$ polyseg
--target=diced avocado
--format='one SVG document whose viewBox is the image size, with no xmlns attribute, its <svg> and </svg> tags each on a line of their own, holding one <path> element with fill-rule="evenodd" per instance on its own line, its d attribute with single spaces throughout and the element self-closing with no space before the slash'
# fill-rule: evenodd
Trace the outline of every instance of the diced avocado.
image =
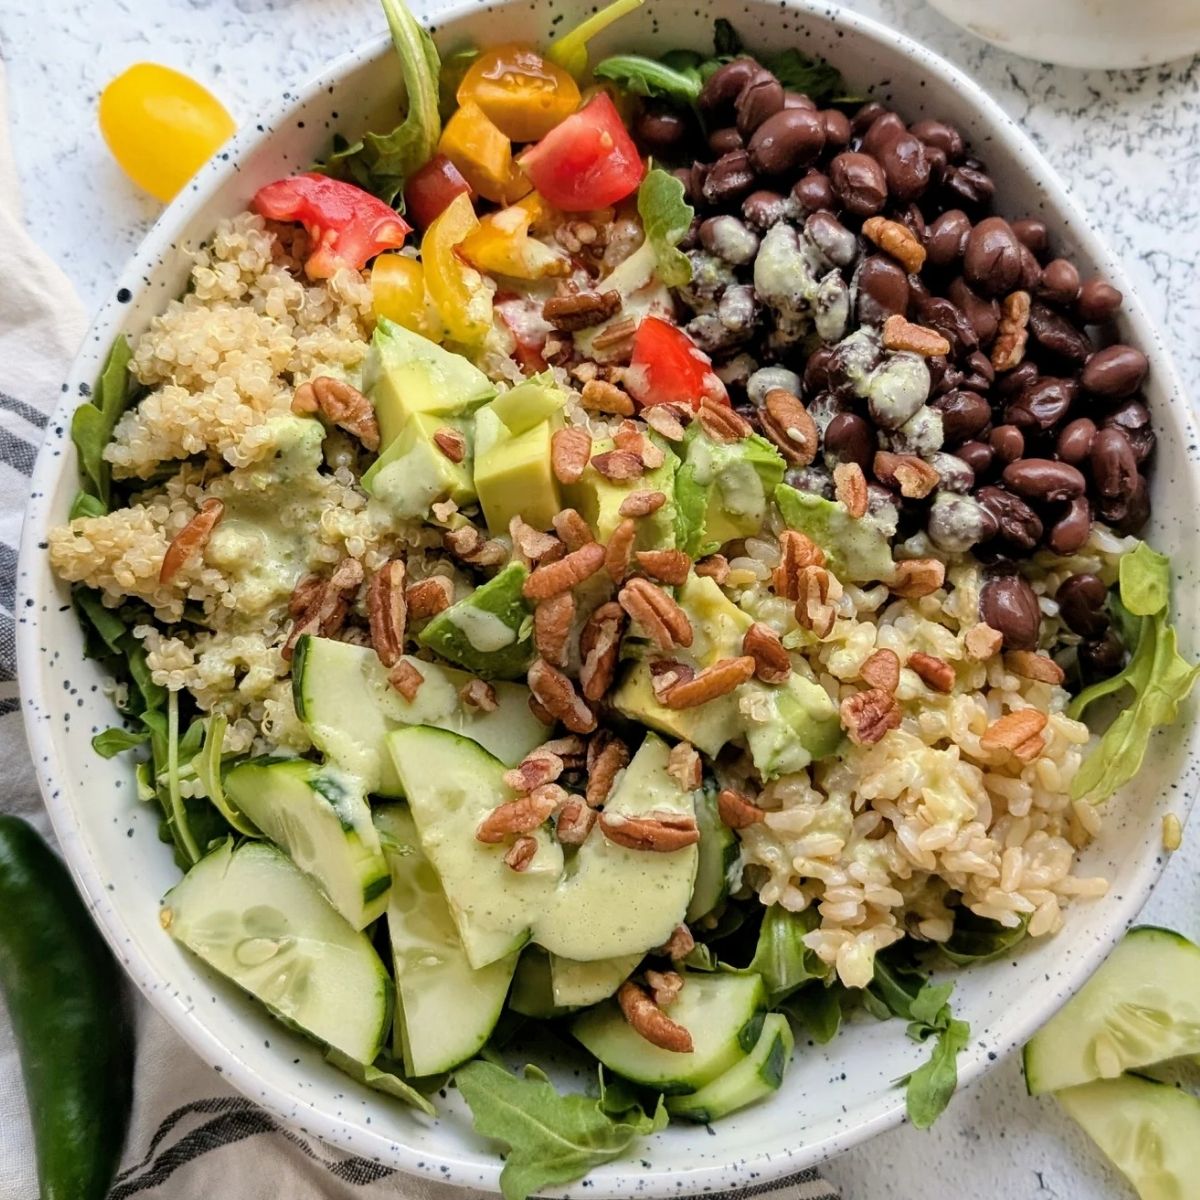
<svg viewBox="0 0 1200 1200">
<path fill-rule="evenodd" d="M 768 1096 L 779 1088 L 794 1048 L 794 1039 L 787 1017 L 779 1012 L 766 1015 L 757 1043 L 747 1056 L 698 1090 L 688 1095 L 669 1097 L 667 1107 L 672 1116 L 707 1124 Z"/>
<path fill-rule="evenodd" d="M 849 582 L 866 582 L 891 578 L 894 568 L 888 537 L 882 528 L 868 517 L 853 519 L 840 502 L 829 501 L 813 493 L 802 492 L 786 484 L 780 484 L 775 490 L 775 500 L 786 525 L 805 534 L 820 546 L 825 553 L 829 568 L 839 579 Z"/>
<path fill-rule="evenodd" d="M 691 656 L 700 667 L 708 666 L 722 659 L 741 655 L 744 635 L 753 622 L 752 617 L 733 604 L 713 579 L 690 573 L 676 595 L 677 601 L 688 615 L 693 628 L 694 640 L 690 650 Z"/>
<path fill-rule="evenodd" d="M 416 412 L 362 478 L 362 487 L 400 518 L 427 519 L 432 503 L 450 499 L 461 507 L 475 501 L 470 443 L 471 423 L 463 419 Z M 434 443 L 434 434 L 448 426 L 463 435 L 468 449 L 462 462 L 456 463 Z"/>
<path fill-rule="evenodd" d="M 786 465 L 776 449 L 766 439 L 754 434 L 733 443 L 718 442 L 709 437 L 698 423 L 690 425 L 684 439 L 684 463 L 678 468 L 675 490 L 679 529 L 679 545 L 695 558 L 715 552 L 725 542 L 760 532 L 770 498 L 782 481 Z"/>
<path fill-rule="evenodd" d="M 658 491 L 666 497 L 665 503 L 655 512 L 637 521 L 636 549 L 675 549 L 678 519 L 675 502 L 675 476 L 680 460 L 661 439 L 651 435 L 651 440 L 666 452 L 664 464 L 632 481 L 613 481 L 606 478 L 589 463 L 578 482 L 564 486 L 563 495 L 566 504 L 580 512 L 595 532 L 598 541 L 607 542 L 624 518 L 618 511 L 624 500 L 632 491 Z M 593 443 L 593 455 L 612 450 L 613 442 L 609 439 L 599 439 Z"/>
<path fill-rule="evenodd" d="M 740 687 L 740 708 L 748 746 L 755 766 L 765 781 L 802 770 L 812 762 L 836 752 L 843 737 L 838 711 L 829 694 L 817 683 L 793 672 L 783 686 L 770 687 L 753 680 Z"/>
<path fill-rule="evenodd" d="M 547 420 L 518 435 L 502 438 L 475 458 L 475 486 L 489 530 L 495 535 L 506 533 L 512 517 L 519 516 L 536 529 L 550 529 L 554 517 L 563 507 L 559 483 L 551 466 L 551 443 L 555 425 Z"/>
<path fill-rule="evenodd" d="M 736 696 L 731 693 L 697 706 L 681 709 L 671 709 L 659 702 L 653 691 L 649 663 L 644 660 L 632 662 L 612 696 L 613 707 L 624 716 L 668 736 L 689 742 L 704 754 L 714 758 L 727 742 L 739 735 L 739 723 Z"/>
<path fill-rule="evenodd" d="M 410 416 L 420 413 L 448 416 L 467 413 L 493 397 L 497 391 L 486 375 L 465 358 L 385 318 L 380 318 L 376 326 L 369 353 L 363 367 L 363 386 L 374 406 L 381 436 L 381 446 L 385 448 L 400 435 Z"/>
<path fill-rule="evenodd" d="M 487 407 L 499 419 L 513 437 L 524 433 L 561 412 L 567 402 L 568 394 L 559 386 L 549 372 L 529 378 L 509 391 L 500 394 Z"/>
<path fill-rule="evenodd" d="M 418 641 L 444 658 L 486 678 L 514 678 L 524 675 L 532 660 L 531 621 L 532 608 L 521 592 L 528 571 L 521 563 L 513 562 L 473 592 L 434 617 L 419 634 Z"/>
<path fill-rule="evenodd" d="M 639 952 L 629 955 L 586 962 L 566 959 L 556 955 L 550 955 L 550 975 L 554 1004 L 563 1008 L 588 1006 L 599 1002 L 614 994 L 639 965 L 644 955 Z"/>
</svg>

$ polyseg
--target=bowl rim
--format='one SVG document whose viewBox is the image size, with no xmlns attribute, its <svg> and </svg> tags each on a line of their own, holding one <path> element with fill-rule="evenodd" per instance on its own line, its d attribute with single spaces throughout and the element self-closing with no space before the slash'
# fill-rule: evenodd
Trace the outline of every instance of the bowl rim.
<svg viewBox="0 0 1200 1200">
<path fill-rule="evenodd" d="M 35 464 L 19 552 L 17 602 L 17 655 L 25 728 L 41 792 L 62 852 L 97 924 L 141 993 L 205 1062 L 222 1064 L 222 1078 L 290 1124 L 350 1153 L 367 1154 L 410 1175 L 498 1191 L 501 1160 L 466 1149 L 453 1156 L 401 1143 L 367 1126 L 334 1115 L 308 1096 L 292 1092 L 249 1065 L 208 1027 L 177 989 L 165 989 L 126 928 L 77 817 L 71 791 L 59 778 L 49 723 L 36 717 L 43 700 L 38 663 L 40 619 L 34 584 L 50 524 L 59 518 L 49 501 L 64 464 L 74 457 L 55 454 L 53 438 L 46 438 Z M 1047 208 L 1068 220 L 1080 251 L 1093 260 L 1125 295 L 1124 312 L 1167 395 L 1184 395 L 1176 365 L 1119 260 L 1041 151 L 997 102 L 959 68 L 906 34 L 826 0 L 778 0 L 769 6 L 848 30 L 903 56 L 959 94 L 965 109 L 1021 152 L 1024 174 L 1040 186 Z M 272 139 L 291 114 L 360 65 L 391 51 L 386 33 L 367 40 L 339 56 L 301 85 L 285 91 L 282 100 L 250 118 L 154 222 L 97 312 L 67 373 L 71 380 L 109 347 L 129 308 L 117 295 L 144 290 L 143 276 L 168 252 L 177 232 L 203 213 L 215 192 L 238 172 L 242 160 Z M 559 1196 L 671 1196 L 779 1181 L 905 1121 L 904 1092 L 894 1089 L 859 1107 L 858 1119 L 819 1140 L 717 1165 L 647 1172 L 635 1162 L 617 1160 L 593 1171 L 586 1189 L 578 1183 L 554 1189 Z M 1073 959 L 1059 990 L 1023 1012 L 988 1050 L 975 1038 L 958 1058 L 959 1088 L 966 1087 L 1031 1036 L 1080 987 L 1136 917 L 1163 871 L 1167 855 L 1144 868 L 1138 885 L 1104 900 L 1111 914 L 1103 935 Z M 522 5 L 522 0 L 458 0 L 434 16 L 417 13 L 431 33 L 476 14 Z M 64 389 L 49 424 L 69 423 L 79 395 Z M 1185 406 L 1177 418 L 1192 442 L 1197 440 L 1194 414 Z M 1200 759 L 1200 730 L 1192 730 L 1187 761 Z M 1189 793 L 1178 806 L 1185 819 L 1193 798 Z"/>
</svg>

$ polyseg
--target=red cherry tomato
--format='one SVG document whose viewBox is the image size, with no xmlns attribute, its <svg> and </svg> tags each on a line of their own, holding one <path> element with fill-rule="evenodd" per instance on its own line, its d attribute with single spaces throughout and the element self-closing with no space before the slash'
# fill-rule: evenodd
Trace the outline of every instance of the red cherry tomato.
<svg viewBox="0 0 1200 1200">
<path fill-rule="evenodd" d="M 635 335 L 631 361 L 623 376 L 623 382 L 629 392 L 643 407 L 665 403 L 681 403 L 697 410 L 704 397 L 728 405 L 728 395 L 724 385 L 714 371 L 710 359 L 683 331 L 661 318 L 646 315 L 642 320 Z"/>
<path fill-rule="evenodd" d="M 582 109 L 564 120 L 519 157 L 520 164 L 538 192 L 552 206 L 568 212 L 590 211 L 611 205 L 631 194 L 639 185 L 645 172 L 644 164 L 610 97 L 604 92 L 598 94 Z"/>
<path fill-rule="evenodd" d="M 404 197 L 406 213 L 419 229 L 425 229 L 440 215 L 459 194 L 470 192 L 470 186 L 456 166 L 444 154 L 437 154 L 408 180 L 404 190 Z"/>
<path fill-rule="evenodd" d="M 271 220 L 302 223 L 312 239 L 312 249 L 304 270 L 313 279 L 330 278 L 341 266 L 358 270 L 382 250 L 400 248 L 411 228 L 401 216 L 385 203 L 354 185 L 313 173 L 306 173 L 274 182 L 259 189 L 252 201 L 253 210 Z"/>
</svg>

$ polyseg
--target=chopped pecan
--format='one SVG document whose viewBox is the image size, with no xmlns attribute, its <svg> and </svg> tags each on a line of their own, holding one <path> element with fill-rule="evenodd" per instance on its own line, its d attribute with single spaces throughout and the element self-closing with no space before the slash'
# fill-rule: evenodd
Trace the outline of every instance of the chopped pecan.
<svg viewBox="0 0 1200 1200">
<path fill-rule="evenodd" d="M 212 533 L 223 517 L 225 504 L 219 499 L 210 497 L 202 502 L 197 512 L 171 541 L 164 555 L 159 574 L 159 584 L 169 584 L 190 557 L 205 547 Z"/>
<path fill-rule="evenodd" d="M 860 669 L 859 676 L 870 687 L 893 695 L 898 688 L 900 680 L 900 661 L 895 652 L 889 649 L 883 648 L 875 651 L 865 660 Z"/>
<path fill-rule="evenodd" d="M 662 466 L 665 461 L 665 452 L 645 435 L 633 421 L 625 420 L 614 435 L 614 442 L 617 448 L 637 455 L 645 469 L 654 470 Z"/>
<path fill-rule="evenodd" d="M 619 506 L 618 512 L 621 517 L 641 517 L 649 515 L 659 510 L 665 504 L 666 498 L 664 492 L 652 490 L 636 490 L 628 493 Z"/>
<path fill-rule="evenodd" d="M 536 854 L 538 847 L 537 839 L 530 836 L 522 836 L 517 838 L 504 857 L 505 864 L 511 869 L 517 872 L 522 872 L 527 870 Z"/>
<path fill-rule="evenodd" d="M 683 440 L 685 432 L 685 425 L 692 417 L 691 410 L 681 405 L 670 403 L 653 405 L 643 409 L 640 415 L 649 427 L 669 441 L 676 442 Z"/>
<path fill-rule="evenodd" d="M 695 940 L 687 925 L 681 923 L 674 931 L 666 943 L 655 952 L 674 961 L 679 961 L 685 958 L 695 947 Z"/>
<path fill-rule="evenodd" d="M 625 416 L 631 416 L 636 409 L 631 397 L 621 388 L 610 382 L 599 379 L 594 379 L 585 383 L 581 392 L 581 404 L 585 410 Z"/>
<path fill-rule="evenodd" d="M 498 844 L 514 834 L 529 833 L 543 824 L 566 798 L 566 792 L 555 783 L 545 783 L 527 794 L 500 805 L 491 811 L 478 825 L 475 835 L 478 841 L 489 844 Z"/>
<path fill-rule="evenodd" d="M 538 602 L 534 609 L 533 622 L 533 640 L 538 653 L 554 666 L 561 668 L 567 665 L 570 634 L 576 611 L 575 599 L 570 592 L 564 592 Z"/>
<path fill-rule="evenodd" d="M 367 450 L 378 451 L 380 444 L 380 433 L 373 405 L 365 395 L 347 381 L 330 376 L 319 376 L 296 389 L 292 403 L 292 411 L 302 415 L 319 411 L 327 420 L 358 439 Z"/>
<path fill-rule="evenodd" d="M 651 660 L 650 665 L 651 686 L 656 700 L 661 704 L 665 704 L 667 693 L 679 683 L 687 682 L 695 678 L 696 670 L 690 665 L 677 660 Z"/>
<path fill-rule="evenodd" d="M 983 661 L 995 655 L 1000 651 L 1003 641 L 1003 633 L 984 622 L 978 622 L 970 627 L 963 636 L 963 641 L 968 657 L 977 661 Z"/>
<path fill-rule="evenodd" d="M 479 530 L 472 525 L 465 525 L 457 529 L 447 531 L 443 536 L 443 544 L 448 551 L 465 562 L 480 566 L 490 566 L 502 564 L 508 557 L 508 552 L 502 543 L 494 539 L 485 540 Z"/>
<path fill-rule="evenodd" d="M 939 560 L 930 558 L 904 559 L 895 564 L 895 572 L 889 587 L 892 593 L 903 598 L 919 598 L 936 592 L 945 583 L 945 564 Z"/>
<path fill-rule="evenodd" d="M 917 674 L 924 683 L 933 690 L 944 693 L 950 693 L 953 689 L 955 678 L 954 668 L 946 661 L 938 657 L 919 652 L 914 652 L 909 655 L 906 665 Z"/>
<path fill-rule="evenodd" d="M 640 477 L 644 473 L 645 467 L 640 455 L 631 451 L 617 449 L 595 455 L 591 460 L 592 465 L 599 474 L 612 481 L 626 481 Z"/>
<path fill-rule="evenodd" d="M 723 585 L 728 581 L 730 573 L 729 562 L 723 554 L 712 554 L 696 562 L 694 566 L 695 573 L 699 576 L 711 578 L 719 585 Z"/>
<path fill-rule="evenodd" d="M 626 621 L 624 612 L 618 603 L 611 601 L 600 606 L 590 615 L 581 632 L 580 639 L 581 666 L 579 674 L 580 686 L 586 699 L 590 701 L 598 701 L 606 694 L 613 681 L 618 663 L 621 641 Z"/>
<path fill-rule="evenodd" d="M 389 684 L 407 701 L 411 703 L 415 698 L 424 680 L 424 676 L 414 664 L 407 659 L 402 659 L 390 669 L 388 676 Z"/>
<path fill-rule="evenodd" d="M 649 1043 L 668 1052 L 689 1053 L 693 1051 L 694 1045 L 691 1033 L 683 1026 L 669 1018 L 657 1005 L 650 995 L 632 981 L 625 981 L 617 991 L 618 1004 L 628 1024 Z"/>
<path fill-rule="evenodd" d="M 752 677 L 755 671 L 755 659 L 748 655 L 721 660 L 700 671 L 690 680 L 678 683 L 666 693 L 665 704 L 673 710 L 694 707 L 726 694 Z"/>
<path fill-rule="evenodd" d="M 551 553 L 561 544 L 556 537 L 536 529 L 523 520 L 521 516 L 517 515 L 512 517 L 509 523 L 509 534 L 515 548 L 527 563 L 533 563 Z"/>
<path fill-rule="evenodd" d="M 798 624 L 822 640 L 828 637 L 832 631 L 837 617 L 837 602 L 843 594 L 839 581 L 822 566 L 809 566 L 801 569 L 797 574 L 798 597 L 795 608 L 795 617 Z"/>
<path fill-rule="evenodd" d="M 902 716 L 900 708 L 894 696 L 888 692 L 872 688 L 857 693 L 841 702 L 840 709 L 841 722 L 852 742 L 858 745 L 869 745 L 879 742 L 890 730 L 899 726 Z"/>
<path fill-rule="evenodd" d="M 574 508 L 566 508 L 555 514 L 552 520 L 555 529 L 568 551 L 574 551 L 595 540 L 591 529 L 586 520 Z"/>
<path fill-rule="evenodd" d="M 882 342 L 884 347 L 890 350 L 911 352 L 924 357 L 931 357 L 949 355 L 951 351 L 951 345 L 948 339 L 936 330 L 909 322 L 902 314 L 893 314 L 886 319 L 883 327 Z"/>
<path fill-rule="evenodd" d="M 863 235 L 876 245 L 901 263 L 906 273 L 918 275 L 925 261 L 927 251 L 906 224 L 874 215 L 864 222 L 862 228 Z"/>
<path fill-rule="evenodd" d="M 750 435 L 754 431 L 749 423 L 727 404 L 716 401 L 706 395 L 702 399 L 696 416 L 705 432 L 714 441 L 725 443 L 737 442 Z"/>
<path fill-rule="evenodd" d="M 552 327 L 565 332 L 572 332 L 598 325 L 613 316 L 621 308 L 621 295 L 615 289 L 601 293 L 587 291 L 549 298 L 543 306 L 543 317 Z"/>
<path fill-rule="evenodd" d="M 340 631 L 347 617 L 351 604 L 364 576 L 361 561 L 347 557 L 340 563 L 328 580 L 313 586 L 310 580 L 302 580 L 296 591 L 302 591 L 308 603 L 294 616 L 292 628 L 281 651 L 282 656 L 286 661 L 291 659 L 296 643 L 302 635 L 310 633 L 332 638 Z"/>
<path fill-rule="evenodd" d="M 592 439 L 587 430 L 576 426 L 561 428 L 553 434 L 551 444 L 551 467 L 558 481 L 565 484 L 575 483 L 580 479 L 587 466 L 591 455 Z"/>
<path fill-rule="evenodd" d="M 843 462 L 836 465 L 833 471 L 833 477 L 835 488 L 835 497 L 845 508 L 849 516 L 854 519 L 859 519 L 866 515 L 868 507 L 868 498 L 867 481 L 860 465 L 855 462 Z"/>
<path fill-rule="evenodd" d="M 289 599 L 288 610 L 290 617 L 294 620 L 300 619 L 314 602 L 325 585 L 325 581 L 318 575 L 311 574 L 302 578 L 296 585 Z"/>
<path fill-rule="evenodd" d="M 635 555 L 639 566 L 647 575 L 660 581 L 672 585 L 682 585 L 687 579 L 691 566 L 691 559 L 684 551 L 674 549 L 638 550 Z"/>
<path fill-rule="evenodd" d="M 443 501 L 434 502 L 430 507 L 433 523 L 440 523 L 444 525 L 450 522 L 451 518 L 459 511 L 457 503 L 450 498 Z"/>
<path fill-rule="evenodd" d="M 563 761 L 565 770 L 579 770 L 584 768 L 587 746 L 584 739 L 576 734 L 568 734 L 543 743 L 538 749 L 554 754 Z"/>
<path fill-rule="evenodd" d="M 808 465 L 815 459 L 821 438 L 813 419 L 797 396 L 783 388 L 773 388 L 767 392 L 759 416 L 764 433 L 791 464 L 803 466 Z"/>
<path fill-rule="evenodd" d="M 1024 360 L 1028 336 L 1028 325 L 1031 309 L 1031 297 L 1027 291 L 1015 291 L 1006 297 L 1002 303 L 997 335 L 991 351 L 991 363 L 996 372 L 1011 371 Z"/>
<path fill-rule="evenodd" d="M 460 689 L 459 696 L 463 703 L 470 708 L 483 712 L 495 712 L 498 707 L 498 699 L 494 686 L 487 681 L 477 678 L 473 678 Z"/>
<path fill-rule="evenodd" d="M 598 543 L 589 542 L 554 562 L 538 567 L 528 575 L 523 584 L 523 593 L 526 598 L 539 601 L 571 590 L 602 568 L 605 562 L 605 548 Z"/>
<path fill-rule="evenodd" d="M 700 755 L 689 742 L 681 741 L 674 746 L 669 753 L 667 771 L 683 791 L 693 791 L 700 786 L 702 780 L 703 764 Z"/>
<path fill-rule="evenodd" d="M 1065 678 L 1065 672 L 1051 657 L 1031 651 L 1017 650 L 1005 654 L 1005 664 L 1008 669 L 1018 676 L 1032 680 L 1061 686 Z"/>
<path fill-rule="evenodd" d="M 625 518 L 617 526 L 610 537 L 606 550 L 605 566 L 610 577 L 616 585 L 622 583 L 628 571 L 638 531 L 635 521 L 631 518 Z"/>
<path fill-rule="evenodd" d="M 585 702 L 576 692 L 574 686 L 569 678 L 543 659 L 539 658 L 534 661 L 528 672 L 527 681 L 533 696 L 550 716 L 562 722 L 570 730 L 577 733 L 590 733 L 596 726 L 595 716 Z"/>
<path fill-rule="evenodd" d="M 624 343 L 632 341 L 637 329 L 637 322 L 634 318 L 628 317 L 611 323 L 606 328 L 595 335 L 592 339 L 593 350 L 602 352 L 622 348 Z"/>
<path fill-rule="evenodd" d="M 405 590 L 406 567 L 402 560 L 394 558 L 374 573 L 368 585 L 366 601 L 372 643 L 379 658 L 385 667 L 392 668 L 403 655 L 407 621 L 407 602 Z"/>
<path fill-rule="evenodd" d="M 800 572 L 811 566 L 824 566 L 826 559 L 823 549 L 806 535 L 796 530 L 785 530 L 779 537 L 780 561 L 773 573 L 773 585 L 776 595 L 796 601 L 800 595 Z"/>
<path fill-rule="evenodd" d="M 608 798 L 618 773 L 626 767 L 630 760 L 630 753 L 625 743 L 606 730 L 599 730 L 589 742 L 587 754 L 587 767 L 588 777 L 585 794 L 587 804 L 593 808 L 600 808 Z"/>
<path fill-rule="evenodd" d="M 430 618 L 445 610 L 453 601 L 453 582 L 447 577 L 436 574 L 409 586 L 405 591 L 409 617 L 414 621 Z"/>
<path fill-rule="evenodd" d="M 663 972 L 647 969 L 645 973 L 645 978 L 653 997 L 654 1003 L 661 1009 L 669 1007 L 677 998 L 684 985 L 683 977 L 674 971 Z"/>
<path fill-rule="evenodd" d="M 700 839 L 695 817 L 690 814 L 669 811 L 653 812 L 637 816 L 631 816 L 605 811 L 600 815 L 600 826 L 604 835 L 617 844 L 632 849 L 664 853 L 672 852 L 694 844 Z"/>
<path fill-rule="evenodd" d="M 433 436 L 433 441 L 442 454 L 453 463 L 461 464 L 466 457 L 467 445 L 464 435 L 458 430 L 448 426 L 438 427 Z"/>
<path fill-rule="evenodd" d="M 1047 714 L 1032 707 L 1014 710 L 1002 716 L 991 723 L 980 738 L 980 745 L 985 750 L 1005 749 L 1021 757 L 1034 757 L 1045 747 L 1041 735 L 1048 722 Z M 1041 745 L 1030 751 L 1028 744 L 1041 740 Z"/>
<path fill-rule="evenodd" d="M 518 766 L 505 772 L 503 778 L 504 783 L 514 791 L 520 793 L 531 793 L 546 784 L 555 782 L 564 770 L 563 760 L 557 755 L 543 746 L 536 748 L 527 755 Z"/>
<path fill-rule="evenodd" d="M 635 578 L 624 585 L 618 595 L 618 603 L 660 650 L 691 646 L 694 636 L 691 624 L 685 612 L 663 589 L 645 579 Z"/>
<path fill-rule="evenodd" d="M 766 815 L 764 810 L 738 791 L 726 787 L 718 795 L 718 814 L 722 822 L 731 829 L 742 829 L 763 821 Z"/>
<path fill-rule="evenodd" d="M 790 657 L 779 636 L 771 627 L 761 622 L 754 622 L 747 630 L 743 638 L 742 651 L 754 659 L 756 676 L 765 683 L 778 684 L 786 682 L 791 672 L 791 662 Z"/>
<path fill-rule="evenodd" d="M 598 814 L 581 799 L 574 797 L 566 802 L 559 811 L 555 828 L 557 840 L 564 845 L 580 845 L 585 842 L 597 820 Z"/>
<path fill-rule="evenodd" d="M 874 456 L 873 470 L 877 479 L 886 486 L 898 488 L 902 496 L 912 499 L 922 499 L 928 496 L 940 481 L 940 475 L 934 467 L 915 455 L 878 451 Z"/>
</svg>

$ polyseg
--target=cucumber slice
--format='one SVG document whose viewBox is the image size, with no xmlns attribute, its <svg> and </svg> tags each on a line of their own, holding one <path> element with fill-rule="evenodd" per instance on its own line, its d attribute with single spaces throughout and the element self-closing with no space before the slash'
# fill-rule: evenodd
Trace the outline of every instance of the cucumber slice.
<svg viewBox="0 0 1200 1200">
<path fill-rule="evenodd" d="M 392 1020 L 393 982 L 365 934 L 355 931 L 330 905 L 313 882 L 278 849 L 263 842 L 246 842 L 235 851 L 228 840 L 194 866 L 164 899 L 160 922 L 172 937 L 261 1002 L 288 1024 L 363 1064 L 375 1061 Z"/>
<path fill-rule="evenodd" d="M 514 795 L 503 782 L 504 765 L 466 737 L 425 726 L 401 727 L 387 736 L 387 743 L 409 802 L 422 848 L 438 874 L 470 964 L 477 970 L 512 954 L 529 940 L 533 923 L 550 902 L 563 868 L 563 852 L 544 827 L 534 833 L 540 845 L 528 869 L 516 873 L 503 862 L 508 846 L 479 842 L 474 835 L 482 818 Z"/>
<path fill-rule="evenodd" d="M 1195 1195 L 1200 1171 L 1200 1101 L 1170 1085 L 1133 1075 L 1098 1081 L 1066 1089 L 1055 1096 L 1069 1115 L 1076 1120 L 1117 1168 L 1128 1178 L 1142 1200 L 1184 1200 Z"/>
<path fill-rule="evenodd" d="M 573 1035 L 606 1067 L 630 1080 L 669 1094 L 684 1094 L 696 1091 L 741 1061 L 759 1038 L 768 998 L 759 975 L 710 974 L 686 972 L 681 992 L 669 1011 L 670 1018 L 685 1027 L 692 1035 L 694 1049 L 686 1054 L 668 1051 L 652 1045 L 628 1024 L 615 1001 L 611 1000 L 578 1016 L 571 1026 Z"/>
<path fill-rule="evenodd" d="M 292 670 L 294 704 L 314 743 L 345 770 L 362 778 L 368 793 L 400 798 L 404 792 L 385 744 L 386 734 L 406 724 L 431 725 L 468 736 L 509 766 L 516 765 L 528 752 L 547 738 L 549 730 L 528 709 L 529 689 L 517 683 L 495 682 L 497 709 L 490 713 L 464 707 L 458 694 L 472 676 L 462 671 L 410 657 L 406 658 L 425 678 L 414 699 L 408 702 L 388 683 L 387 672 L 372 649 L 306 635 L 297 644 Z"/>
<path fill-rule="evenodd" d="M 684 918 L 689 924 L 706 915 L 725 899 L 731 888 L 731 874 L 739 863 L 740 853 L 737 838 L 733 831 L 720 820 L 715 792 L 707 788 L 697 794 L 695 810 L 700 836 L 696 877 L 691 898 Z"/>
<path fill-rule="evenodd" d="M 613 995 L 624 981 L 636 970 L 645 954 L 640 953 L 586 962 L 571 960 L 555 955 L 550 955 L 550 973 L 553 1002 L 556 1006 L 564 1008 L 578 1008 L 593 1005 Z"/>
<path fill-rule="evenodd" d="M 479 1051 L 487 1041 L 501 1013 L 517 961 L 515 953 L 475 971 L 469 963 L 436 872 L 422 850 L 411 813 L 401 805 L 391 805 L 377 811 L 375 816 L 393 878 L 387 912 L 400 1014 L 393 1031 L 393 1054 L 402 1057 L 408 1074 L 421 1077 L 450 1070 Z"/>
<path fill-rule="evenodd" d="M 359 780 L 333 768 L 300 759 L 258 758 L 234 767 L 225 778 L 225 791 L 240 810 L 318 884 L 335 908 L 356 929 L 362 929 L 380 916 L 386 907 L 390 875 Z"/>
<path fill-rule="evenodd" d="M 553 997 L 550 957 L 541 947 L 529 944 L 521 953 L 508 1000 L 509 1007 L 515 1012 L 534 1019 L 550 1019 L 565 1015 L 572 1010 L 559 1008 L 555 1005 Z"/>
<path fill-rule="evenodd" d="M 672 1096 L 666 1101 L 670 1115 L 701 1123 L 709 1123 L 764 1098 L 779 1088 L 794 1048 L 794 1039 L 787 1017 L 778 1013 L 770 1013 L 765 1018 L 762 1030 L 754 1047 L 746 1057 L 697 1091 L 686 1096 Z"/>
<path fill-rule="evenodd" d="M 1148 926 L 1131 929 L 1083 988 L 1024 1048 L 1026 1086 L 1031 1094 L 1040 1094 L 1104 1078 L 1114 1078 L 1125 1070 L 1200 1052 L 1200 947 L 1173 931 Z"/>
</svg>

